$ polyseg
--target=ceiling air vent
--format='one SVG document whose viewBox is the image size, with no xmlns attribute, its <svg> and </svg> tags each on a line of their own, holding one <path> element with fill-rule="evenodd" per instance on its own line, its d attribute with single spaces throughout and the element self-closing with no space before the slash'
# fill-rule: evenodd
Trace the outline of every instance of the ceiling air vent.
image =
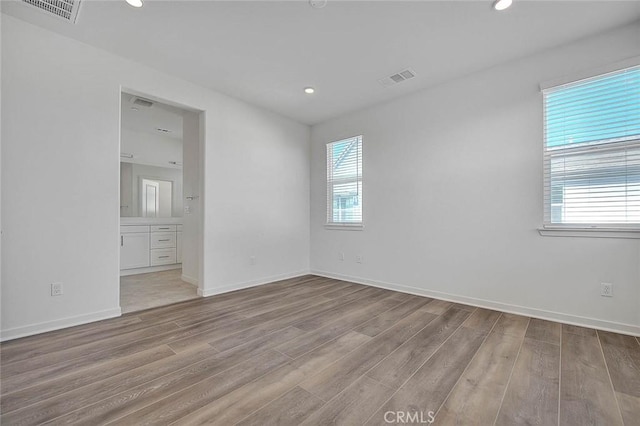
<svg viewBox="0 0 640 426">
<path fill-rule="evenodd" d="M 21 0 L 26 4 L 39 9 L 51 15 L 53 15 L 64 20 L 75 24 L 76 22 L 80 5 L 80 0 Z"/>
<path fill-rule="evenodd" d="M 136 97 L 133 97 L 131 100 L 132 104 L 138 106 L 146 108 L 150 108 L 155 104 L 151 101 L 143 98 Z"/>
<path fill-rule="evenodd" d="M 390 76 L 382 79 L 378 80 L 381 85 L 386 86 L 390 86 L 395 84 L 400 83 L 406 80 L 414 78 L 416 74 L 413 70 L 409 69 L 405 69 Z"/>
</svg>

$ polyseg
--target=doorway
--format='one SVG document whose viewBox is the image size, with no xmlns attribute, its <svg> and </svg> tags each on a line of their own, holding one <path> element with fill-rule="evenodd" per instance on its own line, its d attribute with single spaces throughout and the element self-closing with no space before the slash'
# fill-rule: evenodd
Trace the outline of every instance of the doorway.
<svg viewBox="0 0 640 426">
<path fill-rule="evenodd" d="M 123 314 L 197 298 L 200 278 L 202 213 L 200 205 L 202 132 L 200 122 L 204 114 L 131 91 L 123 90 L 121 94 L 120 181 L 120 304 Z"/>
</svg>

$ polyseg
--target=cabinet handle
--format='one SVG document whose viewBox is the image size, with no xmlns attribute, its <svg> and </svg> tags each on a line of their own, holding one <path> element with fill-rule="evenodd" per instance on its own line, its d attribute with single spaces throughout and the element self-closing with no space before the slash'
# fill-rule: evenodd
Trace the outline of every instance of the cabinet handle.
<svg viewBox="0 0 640 426">
<path fill-rule="evenodd" d="M 169 239 L 162 239 L 157 241 L 161 242 L 167 242 L 171 240 Z"/>
<path fill-rule="evenodd" d="M 121 248 L 123 245 L 123 237 L 121 234 Z"/>
<path fill-rule="evenodd" d="M 157 229 L 163 230 L 167 230 L 171 229 L 167 227 L 161 228 L 163 227 Z"/>
<path fill-rule="evenodd" d="M 164 258 L 168 258 L 171 256 L 159 256 L 160 259 Z"/>
</svg>

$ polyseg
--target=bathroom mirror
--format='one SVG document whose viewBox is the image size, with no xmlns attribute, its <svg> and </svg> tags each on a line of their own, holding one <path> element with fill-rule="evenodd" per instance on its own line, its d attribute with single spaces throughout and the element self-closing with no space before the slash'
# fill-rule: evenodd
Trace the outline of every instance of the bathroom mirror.
<svg viewBox="0 0 640 426">
<path fill-rule="evenodd" d="M 120 217 L 162 218 L 181 217 L 183 212 L 183 111 L 174 107 L 126 93 L 122 93 L 121 102 L 120 177 Z"/>
<path fill-rule="evenodd" d="M 157 218 L 168 217 L 182 217 L 182 170 L 177 168 L 169 168 L 131 163 L 127 162 L 121 162 L 121 187 L 120 191 L 121 195 L 120 212 L 121 217 L 153 217 Z"/>
</svg>

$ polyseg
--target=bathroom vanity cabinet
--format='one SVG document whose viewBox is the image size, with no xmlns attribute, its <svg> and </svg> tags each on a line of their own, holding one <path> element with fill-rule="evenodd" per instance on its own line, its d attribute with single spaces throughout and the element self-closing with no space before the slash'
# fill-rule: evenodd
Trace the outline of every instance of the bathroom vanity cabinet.
<svg viewBox="0 0 640 426">
<path fill-rule="evenodd" d="M 129 273 L 138 273 L 151 272 L 161 266 L 168 266 L 179 267 L 182 260 L 182 224 L 154 224 L 152 225 L 120 225 L 120 270 Z M 149 270 L 139 269 L 140 268 L 154 268 Z"/>
</svg>

